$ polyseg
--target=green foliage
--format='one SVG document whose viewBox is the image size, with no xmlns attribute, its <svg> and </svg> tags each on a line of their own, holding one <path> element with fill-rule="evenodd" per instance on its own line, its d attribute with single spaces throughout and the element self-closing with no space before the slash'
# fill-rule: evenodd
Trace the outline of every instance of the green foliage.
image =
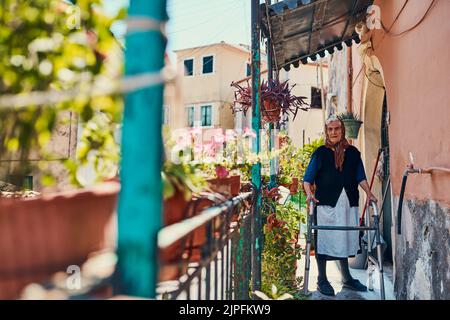
<svg viewBox="0 0 450 320">
<path fill-rule="evenodd" d="M 302 213 L 295 208 L 293 204 L 289 202 L 285 205 L 275 204 L 275 212 L 269 212 L 267 218 L 267 222 L 264 227 L 264 248 L 262 258 L 262 291 L 267 294 L 271 294 L 272 286 L 275 285 L 280 295 L 287 293 L 294 294 L 298 289 L 302 279 L 296 276 L 296 264 L 301 256 L 301 247 L 297 244 L 299 233 L 299 222 L 305 219 Z"/>
<path fill-rule="evenodd" d="M 355 113 L 349 111 L 345 111 L 345 112 L 340 113 L 336 116 L 340 119 L 343 120 L 353 120 L 360 121 L 359 115 L 358 115 Z"/>
<path fill-rule="evenodd" d="M 253 293 L 254 295 L 262 300 L 284 300 L 293 299 L 294 297 L 290 294 L 286 293 L 282 294 L 279 294 L 278 289 L 275 285 L 272 285 L 272 289 L 268 295 L 263 292 L 259 291 L 254 291 Z"/>
<path fill-rule="evenodd" d="M 323 145 L 324 145 L 324 140 L 325 139 L 322 138 L 314 140 L 309 144 L 306 144 L 300 149 L 298 158 L 299 168 L 299 177 L 300 181 L 303 180 L 304 175 L 307 167 L 311 159 L 311 157 L 315 150 L 319 147 Z"/>
<path fill-rule="evenodd" d="M 113 80 L 110 64 L 121 71 L 121 61 L 111 61 L 108 55 L 118 44 L 110 31 L 111 24 L 119 17 L 107 17 L 101 13 L 102 0 L 78 0 L 76 7 L 59 0 L 30 0 L 26 1 L 4 0 L 0 9 L 0 89 L 0 95 L 26 94 L 31 92 L 42 91 L 80 90 L 90 88 L 101 79 Z M 23 174 L 32 152 L 44 153 L 59 120 L 60 111 L 69 110 L 79 115 L 79 120 L 85 129 L 81 138 L 82 146 L 78 159 L 70 159 L 65 162 L 75 184 L 81 185 L 77 178 L 77 167 L 85 164 L 87 158 L 91 158 L 100 176 L 111 176 L 110 163 L 118 161 L 118 149 L 113 138 L 115 124 L 120 120 L 122 108 L 122 98 L 117 95 L 90 97 L 86 95 L 79 95 L 70 101 L 45 105 L 30 105 L 24 108 L 0 108 L 0 153 L 3 159 L 19 159 L 22 163 L 18 171 Z M 52 179 L 47 177 L 45 183 L 51 183 Z M 100 113 L 106 117 L 95 116 Z"/>
<path fill-rule="evenodd" d="M 204 177 L 196 166 L 184 163 L 176 164 L 171 162 L 167 162 L 163 164 L 163 169 L 161 173 L 163 185 L 163 196 L 164 200 L 172 197 L 175 193 L 177 189 L 182 192 L 186 201 L 191 200 L 193 193 L 199 193 L 207 187 L 207 183 Z"/>
</svg>

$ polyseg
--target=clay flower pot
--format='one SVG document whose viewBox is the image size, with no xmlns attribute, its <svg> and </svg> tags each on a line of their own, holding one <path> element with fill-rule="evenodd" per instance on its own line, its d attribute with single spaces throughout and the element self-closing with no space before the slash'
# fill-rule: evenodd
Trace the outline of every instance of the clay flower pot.
<svg viewBox="0 0 450 320">
<path fill-rule="evenodd" d="M 290 193 L 292 195 L 294 195 L 298 193 L 298 191 L 299 183 L 298 178 L 294 178 L 296 177 L 292 178 L 292 182 L 289 187 Z"/>
<path fill-rule="evenodd" d="M 43 282 L 59 271 L 66 272 L 69 265 L 77 265 L 81 267 L 91 253 L 108 248 L 105 232 L 115 211 L 120 184 L 116 181 L 110 181 L 88 189 L 46 195 L 33 199 L 0 199 L 0 299 L 14 299 L 18 298 L 22 289 L 27 285 L 34 282 Z"/>
<path fill-rule="evenodd" d="M 264 108 L 261 111 L 262 118 L 263 122 L 268 123 L 275 123 L 280 121 L 281 108 L 277 103 L 277 102 L 269 100 L 264 100 L 263 103 Z"/>
<path fill-rule="evenodd" d="M 215 192 L 219 193 L 225 196 L 226 197 L 233 197 L 239 195 L 241 185 L 240 180 L 240 175 L 236 175 L 224 178 L 210 179 L 208 181 L 210 189 Z"/>
<path fill-rule="evenodd" d="M 165 281 L 178 279 L 186 270 L 186 268 L 182 263 L 182 257 L 185 247 L 185 242 L 182 240 L 176 242 L 167 248 L 159 250 L 159 259 L 161 263 L 159 268 L 158 281 Z M 163 201 L 163 225 L 166 226 L 179 222 L 187 218 L 189 207 L 189 202 L 185 200 L 183 193 L 177 189 L 173 197 Z"/>
</svg>

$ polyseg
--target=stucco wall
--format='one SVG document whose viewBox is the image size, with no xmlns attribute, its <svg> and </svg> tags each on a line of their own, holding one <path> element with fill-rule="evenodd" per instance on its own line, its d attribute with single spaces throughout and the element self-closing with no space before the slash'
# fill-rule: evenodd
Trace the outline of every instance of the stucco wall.
<svg viewBox="0 0 450 320">
<path fill-rule="evenodd" d="M 67 169 L 62 163 L 63 160 L 75 157 L 77 141 L 77 126 L 78 122 L 77 115 L 69 111 L 64 111 L 59 114 L 56 126 L 49 141 L 44 149 L 46 156 L 40 154 L 37 150 L 33 150 L 28 157 L 30 164 L 31 171 L 25 174 L 33 176 L 33 190 L 41 192 L 43 191 L 47 192 L 59 190 L 66 190 L 74 187 L 70 185 Z M 14 155 L 10 158 L 4 159 L 0 162 L 0 180 L 8 181 L 8 175 L 21 163 L 17 161 L 19 155 Z M 44 188 L 40 179 L 44 173 L 52 175 L 55 179 L 55 184 Z"/>
<path fill-rule="evenodd" d="M 436 1 L 428 15 L 419 26 L 399 37 L 391 37 L 381 30 L 372 31 L 371 45 L 374 51 L 367 52 L 372 60 L 371 68 L 380 72 L 370 79 L 385 86 L 389 119 L 390 165 L 392 192 L 392 227 L 391 232 L 394 250 L 395 289 L 398 299 L 450 299 L 450 242 L 449 238 L 450 222 L 450 193 L 450 174 L 436 173 L 432 175 L 409 175 L 403 204 L 402 235 L 397 235 L 396 230 L 397 210 L 403 172 L 409 160 L 409 151 L 413 154 L 416 167 L 424 168 L 434 166 L 450 168 L 450 134 L 448 125 L 450 93 L 448 86 L 449 81 L 450 51 L 450 24 L 447 19 L 450 8 L 450 1 Z M 354 110 L 359 108 L 365 119 L 360 139 L 356 142 L 362 151 L 367 165 L 377 149 L 382 101 L 382 90 L 369 83 L 363 70 L 355 81 L 353 88 L 353 102 Z M 432 1 L 410 0 L 390 31 L 398 34 L 416 24 L 423 16 Z M 381 18 L 385 26 L 390 27 L 403 6 L 403 1 L 378 0 L 373 3 L 381 8 Z M 353 65 L 354 80 L 360 70 L 362 60 L 357 48 L 354 44 Z"/>
<path fill-rule="evenodd" d="M 290 117 L 289 124 L 289 135 L 291 138 L 294 145 L 301 148 L 303 144 L 303 129 L 305 133 L 305 144 L 306 144 L 322 137 L 324 129 L 322 109 L 311 109 L 307 111 L 299 111 L 295 120 Z M 311 87 L 316 87 L 320 88 L 320 68 L 314 64 L 308 64 L 306 65 L 301 65 L 297 68 L 292 69 L 288 72 L 283 71 L 280 75 L 281 79 L 289 79 L 289 83 L 296 86 L 293 89 L 292 93 L 298 96 L 303 96 L 307 97 L 306 103 L 311 103 Z M 325 91 L 328 83 L 328 66 L 323 66 L 323 80 Z"/>
<path fill-rule="evenodd" d="M 374 52 L 381 64 L 387 89 L 387 101 L 390 112 L 391 123 L 389 128 L 392 148 L 392 163 L 391 170 L 395 178 L 392 182 L 395 196 L 399 194 L 401 181 L 399 178 L 402 174 L 408 161 L 408 153 L 413 152 L 415 162 L 417 167 L 439 166 L 450 167 L 450 135 L 449 131 L 450 107 L 450 91 L 448 87 L 450 76 L 448 69 L 450 65 L 450 23 L 448 23 L 448 14 L 450 10 L 450 1 L 436 1 L 435 5 L 421 25 L 412 31 L 400 37 L 383 36 L 381 31 L 375 32 L 373 36 Z M 450 175 L 437 174 L 432 176 L 423 175 L 411 177 L 404 197 L 420 200 L 431 199 L 450 205 Z M 428 7 L 430 1 L 413 0 L 408 3 L 391 32 L 398 32 L 406 29 L 413 25 L 421 18 Z M 400 1 L 375 1 L 381 8 L 382 19 L 389 27 L 400 9 Z"/>
</svg>

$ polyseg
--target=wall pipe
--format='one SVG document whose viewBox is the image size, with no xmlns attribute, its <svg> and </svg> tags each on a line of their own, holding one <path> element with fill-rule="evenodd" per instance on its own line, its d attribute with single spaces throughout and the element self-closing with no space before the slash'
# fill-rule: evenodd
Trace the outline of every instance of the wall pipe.
<svg viewBox="0 0 450 320">
<path fill-rule="evenodd" d="M 429 167 L 424 169 L 420 168 L 415 169 L 413 163 L 407 164 L 407 168 L 404 172 L 402 180 L 402 184 L 400 193 L 399 202 L 397 213 L 397 234 L 401 235 L 401 229 L 402 211 L 402 207 L 406 185 L 407 179 L 409 174 L 415 174 L 413 173 L 422 174 L 432 174 L 434 170 L 435 171 L 440 171 L 448 173 L 450 173 L 450 168 L 436 167 Z"/>
</svg>

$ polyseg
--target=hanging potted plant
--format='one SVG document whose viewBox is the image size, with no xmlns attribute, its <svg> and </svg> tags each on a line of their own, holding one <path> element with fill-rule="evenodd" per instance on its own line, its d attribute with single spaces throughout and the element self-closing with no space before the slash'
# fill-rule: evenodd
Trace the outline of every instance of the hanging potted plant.
<svg viewBox="0 0 450 320">
<path fill-rule="evenodd" d="M 306 111 L 308 109 L 305 101 L 306 97 L 293 95 L 292 90 L 296 85 L 289 86 L 288 80 L 281 82 L 277 79 L 272 80 L 268 81 L 263 80 L 261 84 L 261 93 L 260 97 L 261 115 L 263 123 L 275 123 L 280 121 L 282 115 L 293 115 L 294 120 L 299 109 Z M 230 85 L 236 88 L 234 102 L 231 106 L 233 113 L 242 111 L 245 115 L 248 110 L 252 105 L 252 91 L 251 87 L 247 82 L 247 86 L 243 87 L 234 82 Z"/>
<path fill-rule="evenodd" d="M 360 120 L 358 115 L 352 112 L 347 111 L 337 115 L 337 117 L 343 121 L 345 127 L 346 137 L 347 138 L 353 139 L 357 139 L 360 127 L 363 122 Z"/>
</svg>

